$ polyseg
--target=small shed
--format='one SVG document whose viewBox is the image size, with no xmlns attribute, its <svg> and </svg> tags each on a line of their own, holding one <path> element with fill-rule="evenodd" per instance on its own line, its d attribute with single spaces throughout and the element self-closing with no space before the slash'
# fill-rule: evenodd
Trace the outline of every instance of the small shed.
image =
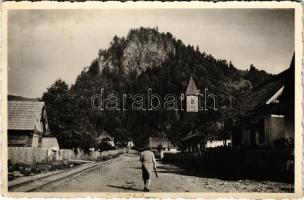
<svg viewBox="0 0 304 200">
<path fill-rule="evenodd" d="M 201 135 L 199 133 L 191 131 L 188 135 L 181 139 L 182 147 L 183 147 L 183 151 L 190 152 L 195 152 L 202 151 L 204 148 L 204 143 L 202 141 Z"/>
<path fill-rule="evenodd" d="M 41 146 L 41 139 L 43 135 L 49 132 L 45 109 L 44 102 L 36 101 L 8 101 L 8 147 L 37 147 Z"/>
</svg>

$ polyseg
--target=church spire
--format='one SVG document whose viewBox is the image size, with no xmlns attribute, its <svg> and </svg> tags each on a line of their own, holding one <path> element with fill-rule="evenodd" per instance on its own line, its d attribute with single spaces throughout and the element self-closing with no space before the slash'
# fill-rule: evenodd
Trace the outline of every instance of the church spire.
<svg viewBox="0 0 304 200">
<path fill-rule="evenodd" d="M 192 76 L 192 73 L 190 77 L 190 78 L 186 91 L 186 95 L 196 95 L 198 90 L 196 85 Z"/>
<path fill-rule="evenodd" d="M 187 109 L 186 107 L 187 112 L 198 112 L 198 95 L 197 97 L 198 90 L 193 78 L 191 74 L 191 76 L 187 87 L 186 94 L 186 103 Z"/>
</svg>

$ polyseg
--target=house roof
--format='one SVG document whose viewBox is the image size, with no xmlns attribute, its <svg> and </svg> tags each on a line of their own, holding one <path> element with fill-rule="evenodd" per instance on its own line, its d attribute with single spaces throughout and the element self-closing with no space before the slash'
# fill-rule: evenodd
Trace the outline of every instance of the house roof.
<svg viewBox="0 0 304 200">
<path fill-rule="evenodd" d="M 38 127 L 35 127 L 40 120 L 42 115 L 42 111 L 44 106 L 44 102 L 34 101 L 8 101 L 8 129 L 13 130 L 33 130 L 37 128 Z"/>
<path fill-rule="evenodd" d="M 99 135 L 98 140 L 100 140 L 100 141 L 105 139 L 113 141 L 115 139 L 111 137 L 108 133 L 109 132 L 104 131 Z"/>
<path fill-rule="evenodd" d="M 288 69 L 269 79 L 265 81 L 264 82 L 253 89 L 253 93 L 248 97 L 240 107 L 242 117 L 243 116 L 249 116 L 253 114 L 258 110 L 261 110 L 270 103 L 269 100 L 277 94 L 279 93 L 284 95 L 290 88 L 290 80 L 293 79 L 294 75 L 294 56 L 293 58 L 289 68 Z M 292 100 L 290 100 L 290 103 L 292 103 Z"/>
<path fill-rule="evenodd" d="M 188 141 L 193 139 L 199 137 L 199 133 L 193 134 L 191 134 L 191 133 L 180 140 L 183 142 Z"/>
<path fill-rule="evenodd" d="M 191 75 L 186 91 L 186 95 L 196 95 L 198 90 L 194 81 Z"/>
</svg>

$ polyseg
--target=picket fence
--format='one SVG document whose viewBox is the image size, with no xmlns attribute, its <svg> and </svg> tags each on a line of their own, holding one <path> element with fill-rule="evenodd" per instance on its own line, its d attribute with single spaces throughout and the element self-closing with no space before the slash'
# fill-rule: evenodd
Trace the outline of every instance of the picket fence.
<svg viewBox="0 0 304 200">
<path fill-rule="evenodd" d="M 125 149 L 112 150 L 103 152 L 93 151 L 95 152 L 86 153 L 80 150 L 79 149 L 75 151 L 70 149 L 61 149 L 57 152 L 51 151 L 53 150 L 48 148 L 30 147 L 8 147 L 8 160 L 13 163 L 40 163 L 47 162 L 53 160 L 94 160 L 105 157 L 117 155 L 123 153 L 125 153 Z"/>
<path fill-rule="evenodd" d="M 79 150 L 79 149 L 75 151 L 68 149 L 60 149 L 59 152 L 59 159 L 66 160 L 94 160 L 100 158 L 102 158 L 115 155 L 122 153 L 125 153 L 126 150 L 124 149 L 112 150 L 101 152 L 96 151 L 92 151 L 89 153 L 85 153 L 81 150 Z"/>
</svg>

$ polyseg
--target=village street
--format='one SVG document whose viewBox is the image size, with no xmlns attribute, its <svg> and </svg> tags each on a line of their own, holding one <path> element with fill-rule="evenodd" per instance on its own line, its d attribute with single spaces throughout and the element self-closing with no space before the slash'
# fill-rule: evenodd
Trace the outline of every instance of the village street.
<svg viewBox="0 0 304 200">
<path fill-rule="evenodd" d="M 138 154 L 126 154 L 122 159 L 105 164 L 90 171 L 81 173 L 44 186 L 36 189 L 35 192 L 133 192 L 142 192 L 143 186 L 141 175 L 141 166 Z M 257 181 L 249 180 L 229 181 L 212 178 L 198 177 L 192 176 L 187 172 L 173 165 L 158 162 L 159 179 L 153 176 L 151 187 L 151 192 L 292 192 L 293 188 L 292 184 L 264 181 L 259 182 Z"/>
</svg>

